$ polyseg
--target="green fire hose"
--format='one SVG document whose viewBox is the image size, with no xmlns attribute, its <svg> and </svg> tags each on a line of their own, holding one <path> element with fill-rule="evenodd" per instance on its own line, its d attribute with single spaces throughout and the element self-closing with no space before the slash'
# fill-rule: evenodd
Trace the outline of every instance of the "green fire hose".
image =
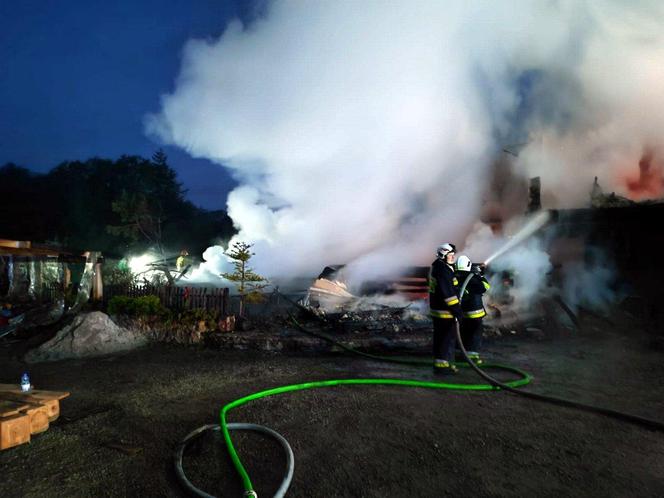
<svg viewBox="0 0 664 498">
<path fill-rule="evenodd" d="M 340 379 L 294 384 L 258 392 L 236 400 L 224 406 L 220 414 L 220 426 L 232 461 L 235 468 L 242 480 L 246 496 L 256 496 L 251 480 L 236 451 L 227 428 L 226 415 L 232 409 L 254 400 L 269 396 L 308 389 L 347 385 L 388 385 L 437 389 L 468 390 L 493 390 L 497 388 L 489 384 L 463 384 L 439 382 L 434 382 L 400 379 L 360 378 L 362 379 Z M 530 381 L 530 375 L 521 372 L 522 378 L 507 384 L 524 385 Z M 510 368 L 513 372 L 519 370 Z"/>
<path fill-rule="evenodd" d="M 224 406 L 220 412 L 220 424 L 204 426 L 190 433 L 179 445 L 175 458 L 176 475 L 185 488 L 198 496 L 210 497 L 212 496 L 194 487 L 187 479 L 182 468 L 182 458 L 184 450 L 189 442 L 204 431 L 209 429 L 221 431 L 233 465 L 241 479 L 247 497 L 256 496 L 252 482 L 237 453 L 229 432 L 237 429 L 236 424 L 229 424 L 226 419 L 229 411 L 257 399 L 284 393 L 309 389 L 348 385 L 388 385 L 437 389 L 484 391 L 501 389 L 490 384 L 472 384 L 422 381 L 403 379 L 361 378 L 359 379 L 336 379 L 287 385 L 254 393 L 236 400 Z M 400 359 L 373 355 L 355 350 L 344 345 L 324 334 L 310 332 L 303 328 L 292 316 L 292 321 L 300 330 L 332 342 L 341 347 L 356 354 L 376 360 L 412 365 L 431 367 L 431 361 L 412 359 Z M 498 368 L 515 374 L 519 377 L 505 384 L 512 388 L 516 388 L 528 384 L 532 377 L 527 373 L 517 368 L 501 365 L 487 364 L 484 368 Z M 287 474 L 275 496 L 279 498 L 285 495 L 293 473 L 293 463 L 290 459 Z M 255 430 L 265 432 L 272 431 L 271 436 L 277 439 L 284 438 L 267 427 L 255 426 Z M 291 448 L 281 441 L 287 455 Z M 461 364 L 462 368 L 469 366 Z M 253 429 L 242 427 L 249 430 Z"/>
</svg>

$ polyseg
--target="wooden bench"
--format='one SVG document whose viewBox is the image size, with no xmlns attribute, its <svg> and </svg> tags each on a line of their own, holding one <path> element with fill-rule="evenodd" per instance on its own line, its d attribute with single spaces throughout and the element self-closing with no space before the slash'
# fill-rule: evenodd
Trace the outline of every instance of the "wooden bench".
<svg viewBox="0 0 664 498">
<path fill-rule="evenodd" d="M 0 384 L 0 450 L 10 448 L 30 441 L 31 435 L 46 431 L 50 423 L 57 419 L 60 413 L 59 402 L 71 393 L 65 392 L 38 390 L 31 390 L 23 393 L 18 386 L 11 384 Z"/>
</svg>

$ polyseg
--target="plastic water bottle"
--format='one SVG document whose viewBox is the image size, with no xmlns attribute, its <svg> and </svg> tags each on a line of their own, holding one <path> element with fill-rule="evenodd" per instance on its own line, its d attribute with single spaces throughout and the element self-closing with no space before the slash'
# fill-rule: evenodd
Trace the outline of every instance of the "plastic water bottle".
<svg viewBox="0 0 664 498">
<path fill-rule="evenodd" d="M 28 373 L 24 372 L 21 377 L 21 390 L 24 392 L 30 391 L 31 387 L 30 379 Z"/>
</svg>

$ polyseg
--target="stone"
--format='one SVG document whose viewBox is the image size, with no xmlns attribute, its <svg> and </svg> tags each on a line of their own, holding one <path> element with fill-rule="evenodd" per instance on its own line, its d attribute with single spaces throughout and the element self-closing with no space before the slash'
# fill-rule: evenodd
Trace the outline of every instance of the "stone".
<svg viewBox="0 0 664 498">
<path fill-rule="evenodd" d="M 136 330 L 129 329 L 119 326 L 112 321 L 108 315 L 98 311 L 78 314 L 70 324 L 62 328 L 53 338 L 27 353 L 24 359 L 29 362 L 53 361 L 72 358 L 85 358 L 109 354 L 117 352 L 131 350 L 147 344 L 148 340 L 146 335 Z"/>
</svg>

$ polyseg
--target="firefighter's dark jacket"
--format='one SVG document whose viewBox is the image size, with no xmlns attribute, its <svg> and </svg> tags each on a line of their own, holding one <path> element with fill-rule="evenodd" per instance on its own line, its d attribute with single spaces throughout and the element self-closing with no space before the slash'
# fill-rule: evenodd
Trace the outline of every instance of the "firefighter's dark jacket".
<svg viewBox="0 0 664 498">
<path fill-rule="evenodd" d="M 458 282 L 455 276 L 453 269 L 441 259 L 436 259 L 431 266 L 429 278 L 429 295 L 430 313 L 432 317 L 446 319 L 462 318 L 462 312 L 457 294 L 457 288 Z"/>
<path fill-rule="evenodd" d="M 466 287 L 461 303 L 463 314 L 465 318 L 482 319 L 486 314 L 482 300 L 482 296 L 490 287 L 490 285 L 484 276 L 473 274 Z M 457 271 L 456 276 L 461 287 L 470 273 L 467 271 Z"/>
</svg>

